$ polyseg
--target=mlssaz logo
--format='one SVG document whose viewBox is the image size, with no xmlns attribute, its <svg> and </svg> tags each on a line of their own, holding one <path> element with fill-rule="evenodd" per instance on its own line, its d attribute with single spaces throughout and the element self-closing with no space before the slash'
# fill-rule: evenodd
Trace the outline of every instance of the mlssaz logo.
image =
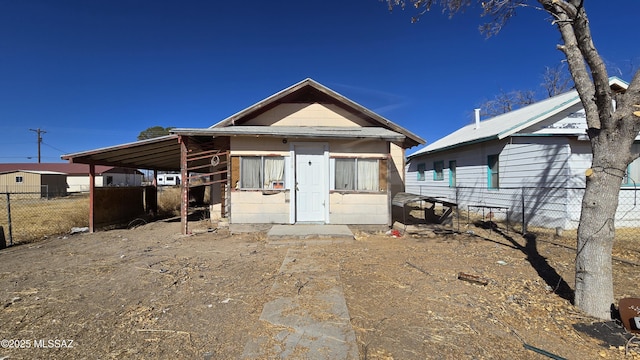
<svg viewBox="0 0 640 360">
<path fill-rule="evenodd" d="M 41 339 L 39 340 L 34 340 L 34 348 L 73 348 L 74 346 L 73 347 L 74 340 L 48 339 L 50 340 Z"/>
</svg>

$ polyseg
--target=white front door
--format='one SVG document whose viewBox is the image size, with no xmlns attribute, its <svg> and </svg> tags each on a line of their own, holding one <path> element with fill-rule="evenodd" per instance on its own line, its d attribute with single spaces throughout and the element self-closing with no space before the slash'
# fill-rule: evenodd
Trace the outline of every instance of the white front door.
<svg viewBox="0 0 640 360">
<path fill-rule="evenodd" d="M 326 206 L 325 202 L 328 194 L 328 190 L 326 186 L 327 168 L 324 152 L 324 145 L 320 144 L 304 144 L 295 146 L 295 169 L 296 192 L 295 196 L 296 202 L 296 222 L 325 222 Z"/>
</svg>

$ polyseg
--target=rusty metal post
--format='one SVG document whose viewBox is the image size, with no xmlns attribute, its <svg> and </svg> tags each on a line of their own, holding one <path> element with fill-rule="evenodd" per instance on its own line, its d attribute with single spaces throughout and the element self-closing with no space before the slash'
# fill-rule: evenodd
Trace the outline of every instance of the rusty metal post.
<svg viewBox="0 0 640 360">
<path fill-rule="evenodd" d="M 89 168 L 89 225 L 89 232 L 92 233 L 95 231 L 94 225 L 95 225 L 95 194 L 95 165 L 90 163 Z"/>
<path fill-rule="evenodd" d="M 6 193 L 7 201 L 7 208 L 8 226 L 9 246 L 12 246 L 13 244 L 12 222 L 11 211 L 11 206 L 10 193 L 8 192 Z"/>
<path fill-rule="evenodd" d="M 157 169 L 153 169 L 153 179 L 152 183 L 153 191 L 153 196 L 155 197 L 151 211 L 153 212 L 154 216 L 158 216 L 158 192 L 157 177 L 157 173 L 158 173 Z"/>
<path fill-rule="evenodd" d="M 181 227 L 183 236 L 188 234 L 188 208 L 189 201 L 188 187 L 189 189 L 187 156 L 188 150 L 188 137 L 179 136 L 179 140 L 181 151 L 180 163 L 181 173 Z"/>
</svg>

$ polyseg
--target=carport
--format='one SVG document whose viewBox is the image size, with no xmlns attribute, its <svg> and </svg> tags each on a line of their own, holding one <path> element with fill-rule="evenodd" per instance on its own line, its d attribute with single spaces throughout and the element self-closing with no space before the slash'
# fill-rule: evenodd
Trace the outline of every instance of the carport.
<svg viewBox="0 0 640 360">
<path fill-rule="evenodd" d="M 197 136 L 187 136 L 174 134 L 156 138 L 76 153 L 63 155 L 62 158 L 72 163 L 88 164 L 90 168 L 89 228 L 91 232 L 95 231 L 96 221 L 96 204 L 95 165 L 117 166 L 129 168 L 153 170 L 154 180 L 152 190 L 146 196 L 152 196 L 157 200 L 157 189 L 155 180 L 159 171 L 180 171 L 182 180 L 181 185 L 181 234 L 188 234 L 189 189 L 198 186 L 211 186 L 213 194 L 214 185 L 220 188 L 221 216 L 225 217 L 225 206 L 227 202 L 229 185 L 228 171 L 229 137 Z M 156 206 L 153 210 L 157 212 L 157 201 Z"/>
</svg>

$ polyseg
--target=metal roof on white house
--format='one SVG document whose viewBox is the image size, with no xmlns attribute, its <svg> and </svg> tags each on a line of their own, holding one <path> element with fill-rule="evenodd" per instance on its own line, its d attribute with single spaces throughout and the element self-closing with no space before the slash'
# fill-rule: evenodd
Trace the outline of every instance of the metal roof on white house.
<svg viewBox="0 0 640 360">
<path fill-rule="evenodd" d="M 473 143 L 504 139 L 564 111 L 581 102 L 576 90 L 567 92 L 489 119 L 467 125 L 408 156 L 409 159 L 424 154 L 432 153 L 446 150 Z M 626 88 L 628 84 L 617 78 L 613 77 L 609 79 L 611 86 Z"/>
</svg>

